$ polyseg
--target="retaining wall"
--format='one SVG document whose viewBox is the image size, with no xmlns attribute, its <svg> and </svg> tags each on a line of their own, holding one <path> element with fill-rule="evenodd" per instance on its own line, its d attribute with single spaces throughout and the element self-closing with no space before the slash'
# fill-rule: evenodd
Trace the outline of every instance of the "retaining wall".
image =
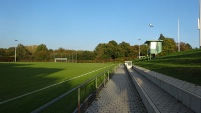
<svg viewBox="0 0 201 113">
<path fill-rule="evenodd" d="M 132 80 L 140 96 L 142 100 L 144 105 L 145 105 L 146 109 L 148 112 L 149 113 L 160 113 L 156 106 L 155 105 L 151 100 L 142 87 L 140 87 L 139 83 L 137 81 L 134 77 L 135 76 L 132 76 L 128 70 L 130 69 L 125 69 L 129 72 L 128 73 Z"/>
<path fill-rule="evenodd" d="M 168 76 L 152 71 L 137 66 L 133 66 L 133 68 L 145 77 L 167 92 L 174 97 L 190 108 L 195 112 L 197 113 L 201 113 L 201 86 L 196 85 L 177 79 L 176 79 L 172 77 Z"/>
</svg>

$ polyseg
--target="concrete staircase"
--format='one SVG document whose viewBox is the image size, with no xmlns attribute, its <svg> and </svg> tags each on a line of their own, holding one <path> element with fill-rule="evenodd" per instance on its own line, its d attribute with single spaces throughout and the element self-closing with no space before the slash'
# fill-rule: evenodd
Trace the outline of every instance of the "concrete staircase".
<svg viewBox="0 0 201 113">
<path fill-rule="evenodd" d="M 152 71 L 139 67 L 135 66 L 134 65 L 132 69 L 128 69 L 128 71 L 138 91 L 148 112 L 153 113 L 161 112 L 164 113 L 169 113 L 167 112 L 174 113 L 172 112 L 190 113 L 192 112 L 201 113 L 201 88 L 200 86 L 196 86 L 193 84 L 183 81 Z"/>
</svg>

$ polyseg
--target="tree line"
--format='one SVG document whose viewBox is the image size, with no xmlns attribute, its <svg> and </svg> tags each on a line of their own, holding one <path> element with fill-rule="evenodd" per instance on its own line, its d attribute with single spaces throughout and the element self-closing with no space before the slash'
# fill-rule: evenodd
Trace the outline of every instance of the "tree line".
<svg viewBox="0 0 201 113">
<path fill-rule="evenodd" d="M 95 48 L 93 51 L 81 50 L 70 50 L 62 48 L 59 48 L 55 50 L 51 49 L 48 49 L 46 45 L 44 44 L 28 46 L 23 46 L 25 45 L 20 44 L 16 47 L 17 55 L 16 53 L 17 59 L 17 61 L 26 62 L 49 62 L 54 61 L 54 58 L 67 58 L 69 63 L 70 62 L 109 62 L 118 61 L 133 60 L 139 57 L 139 45 L 130 45 L 129 43 L 125 42 L 124 41 L 118 44 L 116 41 L 112 40 L 107 43 L 99 43 Z M 159 40 L 163 40 L 162 47 L 162 53 L 158 54 L 158 56 L 161 56 L 172 53 L 177 52 L 178 45 L 174 40 L 173 38 L 169 38 L 164 36 L 161 34 L 159 38 Z M 15 53 L 15 47 L 12 47 L 8 48 L 0 48 L 0 61 L 10 61 L 10 62 L 14 61 Z M 191 45 L 187 43 L 181 42 L 180 43 L 180 50 L 183 51 L 192 49 Z M 140 47 L 140 56 L 147 56 L 147 47 L 145 44 L 141 44 Z"/>
</svg>

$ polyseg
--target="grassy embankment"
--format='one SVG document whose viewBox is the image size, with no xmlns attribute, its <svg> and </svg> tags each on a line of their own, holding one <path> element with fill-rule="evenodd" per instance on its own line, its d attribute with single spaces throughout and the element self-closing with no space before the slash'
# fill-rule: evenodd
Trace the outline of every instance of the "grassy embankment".
<svg viewBox="0 0 201 113">
<path fill-rule="evenodd" d="M 156 58 L 149 61 L 145 60 L 138 60 L 134 61 L 134 64 L 148 69 L 151 70 L 170 76 L 198 85 L 201 85 L 201 49 L 196 49 L 198 50 L 193 50 L 181 52 L 179 52 L 171 54 L 161 57 Z"/>
<path fill-rule="evenodd" d="M 54 84 L 64 81 L 83 74 L 105 67 L 108 67 L 86 75 L 67 82 L 62 83 L 46 89 L 29 95 L 23 97 L 0 105 L 0 112 L 5 113 L 25 113 L 30 112 L 66 92 L 76 86 L 82 83 L 88 79 L 114 66 L 110 63 L 80 63 L 82 64 L 76 63 L 0 63 L 0 102 L 28 93 L 48 86 Z M 75 92 L 70 95 L 57 104 L 53 105 L 55 106 L 51 112 L 72 112 L 77 104 L 77 92 Z M 95 89 L 94 83 L 92 83 L 82 89 L 81 90 L 81 99 L 87 96 L 91 91 Z M 98 80 L 99 82 L 104 78 L 99 78 Z"/>
</svg>

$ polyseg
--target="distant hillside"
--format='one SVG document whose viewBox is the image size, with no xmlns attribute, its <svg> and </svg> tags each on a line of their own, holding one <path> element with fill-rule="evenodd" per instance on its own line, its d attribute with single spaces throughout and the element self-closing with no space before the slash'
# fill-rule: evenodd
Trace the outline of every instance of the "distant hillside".
<svg viewBox="0 0 201 113">
<path fill-rule="evenodd" d="M 138 60 L 134 61 L 134 64 L 151 70 L 161 73 L 186 81 L 193 83 L 197 85 L 201 85 L 201 49 L 195 49 L 197 50 L 192 50 L 180 52 L 175 53 L 171 54 L 161 57 L 156 58 L 149 61 L 145 60 Z"/>
</svg>

